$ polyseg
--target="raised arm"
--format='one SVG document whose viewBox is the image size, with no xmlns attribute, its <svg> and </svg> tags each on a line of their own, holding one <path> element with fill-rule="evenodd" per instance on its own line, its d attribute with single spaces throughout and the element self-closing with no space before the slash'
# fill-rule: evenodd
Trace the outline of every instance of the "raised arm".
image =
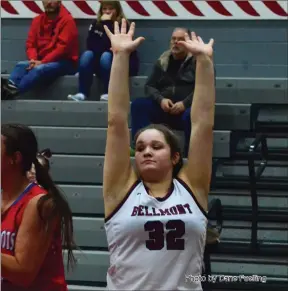
<svg viewBox="0 0 288 291">
<path fill-rule="evenodd" d="M 187 164 L 179 175 L 192 189 L 200 204 L 205 208 L 207 207 L 208 195 L 210 189 L 210 185 L 212 165 L 213 139 L 214 116 L 215 100 L 215 90 L 214 67 L 212 58 L 213 54 L 213 39 L 206 45 L 200 37 L 197 37 L 195 33 L 192 33 L 192 37 L 190 41 L 188 35 L 185 41 L 178 43 L 181 45 L 185 46 L 187 50 L 194 54 L 197 60 L 196 69 L 196 78 L 195 87 L 191 111 L 191 124 L 192 126 Z"/>
<path fill-rule="evenodd" d="M 105 209 L 105 217 L 109 216 L 121 202 L 124 197 L 131 186 L 136 181 L 137 177 L 133 170 L 130 160 L 130 136 L 128 126 L 128 115 L 130 106 L 129 89 L 129 59 L 131 52 L 135 50 L 145 38 L 139 38 L 133 41 L 132 39 L 135 31 L 135 24 L 132 23 L 127 34 L 126 29 L 127 25 L 125 20 L 122 20 L 121 31 L 119 31 L 119 25 L 116 21 L 114 27 L 114 34 L 104 25 L 106 33 L 110 39 L 113 53 L 113 61 L 111 71 L 108 94 L 108 125 L 104 168 L 104 175 L 103 190 Z"/>
</svg>

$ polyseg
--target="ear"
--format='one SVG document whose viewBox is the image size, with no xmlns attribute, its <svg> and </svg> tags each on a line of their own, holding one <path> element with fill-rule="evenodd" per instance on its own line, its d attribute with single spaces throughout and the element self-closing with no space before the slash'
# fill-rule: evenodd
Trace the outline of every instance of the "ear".
<svg viewBox="0 0 288 291">
<path fill-rule="evenodd" d="M 179 152 L 177 152 L 173 155 L 172 159 L 172 163 L 174 167 L 177 163 L 178 163 L 180 159 L 180 155 Z"/>
</svg>

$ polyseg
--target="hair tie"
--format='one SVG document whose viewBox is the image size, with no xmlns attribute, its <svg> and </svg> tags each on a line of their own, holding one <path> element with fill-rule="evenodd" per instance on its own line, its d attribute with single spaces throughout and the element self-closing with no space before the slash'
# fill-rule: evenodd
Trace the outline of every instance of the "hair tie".
<svg viewBox="0 0 288 291">
<path fill-rule="evenodd" d="M 48 148 L 47 148 L 43 150 L 38 153 L 38 155 L 42 156 L 47 159 L 51 158 L 52 154 L 51 150 Z"/>
</svg>

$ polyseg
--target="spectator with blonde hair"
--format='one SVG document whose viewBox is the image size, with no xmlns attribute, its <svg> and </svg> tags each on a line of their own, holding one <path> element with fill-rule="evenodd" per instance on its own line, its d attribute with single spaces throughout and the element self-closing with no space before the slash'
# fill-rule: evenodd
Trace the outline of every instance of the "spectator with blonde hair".
<svg viewBox="0 0 288 291">
<path fill-rule="evenodd" d="M 79 86 L 78 93 L 74 95 L 68 95 L 68 99 L 76 101 L 84 101 L 89 95 L 93 80 L 93 74 L 95 73 L 99 77 L 103 84 L 103 88 L 104 92 L 101 96 L 101 100 L 106 101 L 108 100 L 108 88 L 113 57 L 111 50 L 111 43 L 104 29 L 105 24 L 109 29 L 113 31 L 115 22 L 121 23 L 121 19 L 123 18 L 127 20 L 121 6 L 120 1 L 102 1 L 96 18 L 90 26 L 87 41 L 87 50 L 81 55 L 79 66 Z M 130 55 L 130 69 L 129 67 L 130 76 L 134 76 L 138 74 L 139 66 L 139 62 L 137 50 Z M 129 29 L 129 20 L 128 23 L 128 31 Z"/>
</svg>

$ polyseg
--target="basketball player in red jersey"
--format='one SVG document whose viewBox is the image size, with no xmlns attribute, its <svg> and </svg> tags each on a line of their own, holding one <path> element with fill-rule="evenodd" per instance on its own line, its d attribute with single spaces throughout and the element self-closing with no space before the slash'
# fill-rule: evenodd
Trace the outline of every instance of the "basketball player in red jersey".
<svg viewBox="0 0 288 291">
<path fill-rule="evenodd" d="M 108 94 L 108 127 L 104 171 L 103 191 L 105 210 L 105 226 L 110 255 L 110 265 L 107 275 L 107 290 L 202 290 L 200 277 L 202 270 L 203 254 L 206 240 L 208 197 L 211 176 L 215 96 L 214 66 L 212 61 L 213 49 L 213 39 L 206 43 L 194 33 L 177 43 L 196 57 L 196 77 L 195 88 L 191 110 L 191 123 L 192 127 L 187 164 L 183 165 L 180 148 L 173 132 L 161 125 L 152 125 L 140 131 L 136 136 L 135 171 L 131 164 L 129 147 L 130 143 L 128 124 L 129 104 L 129 56 L 144 39 L 140 38 L 133 40 L 135 24 L 131 24 L 129 32 L 126 34 L 126 23 L 123 19 L 121 28 L 115 23 L 114 34 L 105 26 L 106 32 L 110 39 L 114 54 Z"/>
<path fill-rule="evenodd" d="M 39 162 L 37 158 L 38 146 L 36 138 L 31 129 L 23 125 L 15 124 L 3 124 L 1 128 L 1 179 L 2 193 L 1 226 L 1 272 L 2 280 L 1 287 L 3 291 L 67 291 L 67 285 L 65 279 L 62 251 L 62 242 L 68 250 L 68 264 L 73 265 L 74 259 L 72 251 L 74 247 L 73 236 L 72 214 L 68 204 L 64 199 L 60 192 L 51 179 L 47 171 Z M 32 163 L 35 165 L 37 184 L 29 181 L 27 173 L 31 168 Z"/>
</svg>

